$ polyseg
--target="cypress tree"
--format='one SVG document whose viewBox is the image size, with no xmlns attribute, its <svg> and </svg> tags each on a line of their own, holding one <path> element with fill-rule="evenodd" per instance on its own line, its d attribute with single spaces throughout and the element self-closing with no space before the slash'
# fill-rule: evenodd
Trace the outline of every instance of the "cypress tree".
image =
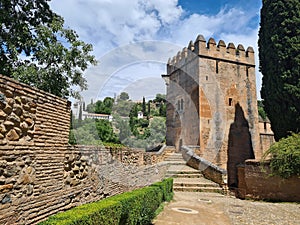
<svg viewBox="0 0 300 225">
<path fill-rule="evenodd" d="M 145 97 L 143 97 L 142 110 L 144 116 L 147 116 L 146 105 Z"/>
<path fill-rule="evenodd" d="M 82 118 L 82 104 L 80 103 L 79 111 L 78 122 L 80 124 L 81 124 Z"/>
<path fill-rule="evenodd" d="M 259 50 L 260 70 L 263 75 L 261 95 L 264 100 L 265 108 L 267 114 L 271 122 L 272 129 L 276 140 L 287 136 L 292 132 L 300 132 L 300 0 L 263 0 L 261 12 L 261 20 L 259 34 L 259 40 L 258 42 Z"/>
</svg>

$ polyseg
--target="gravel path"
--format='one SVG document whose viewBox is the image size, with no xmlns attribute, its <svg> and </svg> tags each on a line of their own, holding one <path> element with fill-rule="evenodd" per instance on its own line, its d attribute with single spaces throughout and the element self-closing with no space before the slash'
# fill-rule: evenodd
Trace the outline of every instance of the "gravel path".
<svg viewBox="0 0 300 225">
<path fill-rule="evenodd" d="M 213 193 L 193 192 L 175 192 L 174 199 L 166 205 L 162 213 L 161 212 L 154 221 L 154 225 L 208 225 L 212 224 L 213 225 L 217 224 L 224 225 L 228 224 L 239 225 L 300 225 L 300 204 L 294 203 L 274 203 L 258 201 L 242 200 L 229 196 L 224 196 L 220 194 Z"/>
</svg>

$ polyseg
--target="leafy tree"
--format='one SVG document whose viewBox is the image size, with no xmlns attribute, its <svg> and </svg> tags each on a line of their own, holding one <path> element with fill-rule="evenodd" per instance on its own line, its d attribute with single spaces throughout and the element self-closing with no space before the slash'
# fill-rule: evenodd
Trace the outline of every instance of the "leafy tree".
<svg viewBox="0 0 300 225">
<path fill-rule="evenodd" d="M 103 101 L 102 106 L 102 111 L 100 111 L 100 113 L 109 114 L 113 113 L 112 112 L 113 105 L 114 103 L 114 99 L 110 97 L 106 97 Z"/>
<path fill-rule="evenodd" d="M 114 114 L 117 114 L 123 117 L 128 117 L 130 113 L 132 106 L 133 108 L 134 103 L 130 101 L 117 101 L 117 104 L 113 106 L 112 110 Z"/>
<path fill-rule="evenodd" d="M 267 114 L 271 122 L 273 132 L 276 140 L 287 136 L 292 132 L 299 132 L 300 126 L 300 37 L 300 0 L 291 0 L 287 1 L 281 0 L 277 1 L 267 0 L 263 0 L 263 5 L 261 11 L 261 27 L 259 33 L 259 51 L 260 69 L 263 75 L 261 95 L 264 100 L 265 108 Z"/>
<path fill-rule="evenodd" d="M 156 98 L 152 101 L 155 103 L 166 102 L 166 95 L 164 94 L 156 94 Z"/>
<path fill-rule="evenodd" d="M 125 101 L 129 100 L 129 96 L 128 93 L 124 92 L 121 92 L 120 96 L 119 97 L 120 100 Z"/>
<path fill-rule="evenodd" d="M 71 139 L 70 144 L 88 144 L 86 145 L 97 144 L 95 145 L 106 143 L 119 143 L 119 140 L 116 134 L 114 133 L 112 125 L 109 121 L 105 120 L 91 119 L 88 118 L 81 121 L 81 123 L 77 120 L 74 121 L 74 127 L 71 131 L 70 137 Z"/>
<path fill-rule="evenodd" d="M 89 54 L 92 50 L 92 45 L 80 41 L 75 31 L 64 28 L 64 21 L 62 17 L 52 12 L 48 4 L 48 0 L 0 0 L 0 17 L 2 24 L 0 31 L 0 73 L 14 78 L 20 81 L 28 84 L 61 97 L 66 97 L 71 96 L 79 98 L 79 92 L 71 88 L 78 85 L 82 90 L 86 88 L 86 81 L 82 75 L 83 71 L 87 68 L 89 64 L 96 64 L 95 57 Z"/>
<path fill-rule="evenodd" d="M 131 134 L 131 130 L 129 124 L 129 120 L 127 119 L 123 119 L 119 116 L 115 116 L 114 118 L 116 122 L 115 127 L 116 125 L 116 127 L 119 131 L 119 139 L 121 142 L 127 138 L 130 138 Z"/>
<path fill-rule="evenodd" d="M 88 127 L 88 125 L 87 125 L 80 127 L 71 131 L 71 133 L 73 136 L 72 143 L 69 144 L 73 144 L 88 145 L 91 145 L 99 143 L 99 138 L 95 135 L 94 134 L 91 129 L 87 129 Z M 95 129 L 94 131 L 96 131 Z"/>
<path fill-rule="evenodd" d="M 73 112 L 71 109 L 70 114 L 70 123 L 69 138 L 69 144 L 74 145 L 76 144 L 76 140 L 73 130 L 73 125 L 75 118 L 73 114 Z"/>
<path fill-rule="evenodd" d="M 165 140 L 166 124 L 165 125 L 166 119 L 163 117 L 154 117 L 151 121 L 150 125 L 149 126 L 145 131 L 144 136 L 142 137 L 138 135 L 135 137 L 130 137 L 125 139 L 122 143 L 126 144 L 128 146 L 132 147 L 143 148 L 147 150 L 151 150 L 162 144 Z"/>
<path fill-rule="evenodd" d="M 86 106 L 86 111 L 89 113 L 94 113 L 95 111 L 95 103 L 94 105 L 93 100 L 91 100 L 91 103 Z"/>
<path fill-rule="evenodd" d="M 112 125 L 109 121 L 105 120 L 100 120 L 96 119 L 96 128 L 98 135 L 98 136 L 102 142 L 110 142 L 117 143 L 119 142 L 117 137 L 113 130 Z"/>
<path fill-rule="evenodd" d="M 151 136 L 150 136 L 153 141 L 154 144 L 158 144 L 163 142 L 165 141 L 166 133 L 166 118 L 162 117 L 154 117 L 150 124 L 150 128 Z"/>
<path fill-rule="evenodd" d="M 159 112 L 159 116 L 166 117 L 166 104 L 162 103 L 161 105 L 160 103 Z"/>
<path fill-rule="evenodd" d="M 114 103 L 114 99 L 110 97 L 106 97 L 103 101 L 99 100 L 94 104 L 94 103 L 89 104 L 86 108 L 89 113 L 109 114 L 113 113 L 112 112 L 113 105 Z"/>
<path fill-rule="evenodd" d="M 73 144 L 86 144 L 88 145 L 95 144 L 99 143 L 100 139 L 99 139 L 96 127 L 95 120 L 91 119 L 83 119 L 79 124 L 79 120 L 74 120 L 73 129 L 74 130 L 71 130 L 72 137 L 73 141 L 72 139 Z"/>
</svg>

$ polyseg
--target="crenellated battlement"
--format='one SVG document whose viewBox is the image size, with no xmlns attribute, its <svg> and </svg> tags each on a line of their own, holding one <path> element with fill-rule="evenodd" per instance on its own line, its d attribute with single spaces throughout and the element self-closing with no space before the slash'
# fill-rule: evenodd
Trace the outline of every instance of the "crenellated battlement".
<svg viewBox="0 0 300 225">
<path fill-rule="evenodd" d="M 240 43 L 236 48 L 234 43 L 230 42 L 227 46 L 223 40 L 219 40 L 218 45 L 213 37 L 206 41 L 203 35 L 198 35 L 195 41 L 196 42 L 190 41 L 187 48 L 186 46 L 180 51 L 173 58 L 169 58 L 168 63 L 168 74 L 169 74 L 178 68 L 180 68 L 191 60 L 197 57 L 210 59 L 214 60 L 221 61 L 254 67 L 255 66 L 254 53 L 254 49 L 250 46 L 245 50 L 244 46 Z"/>
<path fill-rule="evenodd" d="M 237 165 L 254 156 L 259 158 L 263 153 L 260 145 L 257 102 L 256 89 L 256 82 L 254 52 L 252 47 L 244 48 L 243 44 L 231 43 L 233 42 L 226 43 L 222 40 L 216 41 L 213 37 L 206 40 L 202 35 L 198 35 L 195 41 L 191 41 L 172 58 L 170 58 L 167 64 L 167 74 L 162 76 L 165 80 L 167 85 L 166 128 L 167 126 L 166 139 L 167 145 L 175 146 L 178 151 L 184 146 L 196 146 L 194 154 L 228 171 L 227 183 L 231 186 L 238 185 L 236 165 Z"/>
</svg>

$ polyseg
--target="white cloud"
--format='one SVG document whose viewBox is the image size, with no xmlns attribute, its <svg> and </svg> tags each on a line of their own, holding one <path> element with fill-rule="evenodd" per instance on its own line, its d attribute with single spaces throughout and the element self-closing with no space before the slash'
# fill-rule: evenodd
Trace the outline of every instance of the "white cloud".
<svg viewBox="0 0 300 225">
<path fill-rule="evenodd" d="M 155 10 L 157 13 L 158 17 L 162 24 L 162 25 L 167 24 L 173 23 L 173 22 L 178 20 L 181 16 L 183 12 L 181 6 L 177 6 L 178 2 L 177 0 L 163 0 L 165 1 L 159 0 L 154 0 L 150 1 L 144 1 L 146 11 L 147 10 Z"/>
<path fill-rule="evenodd" d="M 251 9 L 244 10 L 239 7 L 229 8 L 225 8 L 215 15 L 188 14 L 178 4 L 178 0 L 154 0 L 150 1 L 142 0 L 132 0 L 128 1 L 120 0 L 51 0 L 51 6 L 56 12 L 64 17 L 67 25 L 77 31 L 81 39 L 89 43 L 93 43 L 95 56 L 100 60 L 100 64 L 96 67 L 91 68 L 86 71 L 85 75 L 88 81 L 89 89 L 85 94 L 89 98 L 95 98 L 98 94 L 99 90 L 104 86 L 107 79 L 113 75 L 120 78 L 111 84 L 111 90 L 119 91 L 121 82 L 125 82 L 122 78 L 120 73 L 116 76 L 116 72 L 130 66 L 136 72 L 131 76 L 138 76 L 131 82 L 136 82 L 141 73 L 146 71 L 140 66 L 131 66 L 134 64 L 152 61 L 161 64 L 166 63 L 168 57 L 172 57 L 181 48 L 187 45 L 190 40 L 195 40 L 198 34 L 203 34 L 207 39 L 212 36 L 217 40 L 222 39 L 226 42 L 234 42 L 236 45 L 240 43 L 246 47 L 250 45 L 254 47 L 257 54 L 257 26 L 252 29 L 249 25 L 252 19 L 256 17 L 258 12 Z M 151 76 L 161 80 L 160 74 L 165 72 L 160 65 L 160 70 L 154 67 L 147 70 L 153 71 Z M 258 84 L 260 84 L 260 78 L 258 73 Z"/>
<path fill-rule="evenodd" d="M 151 40 L 155 39 L 157 33 L 163 24 L 171 23 L 175 20 L 178 20 L 183 10 L 177 6 L 177 0 L 158 0 L 154 1 L 136 0 L 125 1 L 121 0 L 107 1 L 109 0 L 88 0 L 84 1 L 80 0 L 66 0 L 62 1 L 58 0 L 53 0 L 51 5 L 57 12 L 65 18 L 66 23 L 77 31 L 81 38 L 94 44 L 96 55 L 101 56 L 97 51 L 107 51 L 111 48 L 116 46 L 130 43 L 136 41 Z"/>
<path fill-rule="evenodd" d="M 135 81 L 142 79 L 151 78 L 155 80 L 159 79 L 161 81 L 160 90 L 162 90 L 155 93 L 164 93 L 164 82 L 161 77 L 161 74 L 165 72 L 166 63 L 168 58 L 176 53 L 181 47 L 168 42 L 156 41 L 148 41 L 144 42 L 139 42 L 121 46 L 112 50 L 99 59 L 100 62 L 98 66 L 89 68 L 85 73 L 89 86 L 89 90 L 83 93 L 86 100 L 93 98 L 94 99 L 98 97 L 102 98 L 106 96 L 113 96 L 113 93 L 118 93 Z M 145 87 L 148 88 L 152 86 L 157 86 L 157 80 L 156 83 L 148 82 Z M 131 95 L 136 99 L 139 97 L 135 95 Z"/>
<path fill-rule="evenodd" d="M 247 25 L 252 18 L 256 16 L 256 12 L 251 13 L 247 13 L 241 9 L 233 8 L 228 10 L 222 9 L 218 14 L 214 15 L 207 15 L 193 14 L 189 16 L 184 19 L 177 22 L 177 24 L 173 24 L 170 40 L 179 44 L 186 43 L 190 40 L 194 40 L 198 34 L 204 35 L 207 39 L 211 37 L 224 39 L 223 34 L 227 35 L 232 34 L 246 34 L 253 31 Z"/>
</svg>

